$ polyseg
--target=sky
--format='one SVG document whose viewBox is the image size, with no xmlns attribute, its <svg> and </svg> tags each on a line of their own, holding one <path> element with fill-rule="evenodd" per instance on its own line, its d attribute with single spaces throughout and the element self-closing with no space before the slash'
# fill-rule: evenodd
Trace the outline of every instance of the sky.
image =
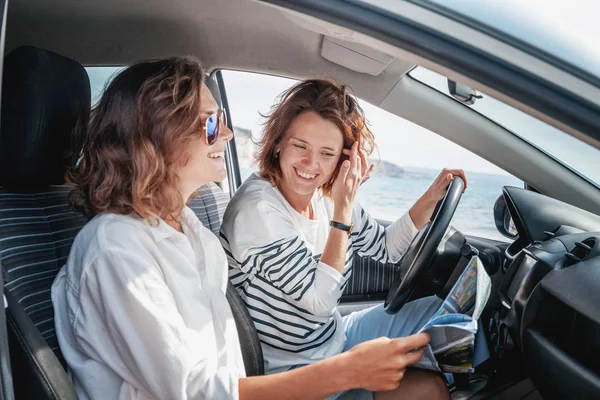
<svg viewBox="0 0 600 400">
<path fill-rule="evenodd" d="M 432 0 L 443 6 L 468 16 L 515 37 L 523 40 L 551 54 L 555 54 L 582 69 L 600 77 L 600 53 L 599 49 L 600 37 L 600 26 L 597 21 L 600 13 L 600 1 L 596 0 Z M 391 9 L 398 4 L 392 0 L 374 0 L 379 4 Z"/>
</svg>

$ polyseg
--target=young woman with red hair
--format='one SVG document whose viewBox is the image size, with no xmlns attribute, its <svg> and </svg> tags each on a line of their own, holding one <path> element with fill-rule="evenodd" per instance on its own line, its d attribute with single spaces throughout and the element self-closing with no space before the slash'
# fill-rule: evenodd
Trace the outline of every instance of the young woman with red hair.
<svg viewBox="0 0 600 400">
<path fill-rule="evenodd" d="M 439 308 L 441 301 L 434 296 L 409 303 L 396 315 L 387 315 L 380 306 L 342 317 L 336 308 L 352 271 L 352 261 L 355 256 L 369 257 L 381 263 L 398 262 L 418 231 L 430 218 L 437 202 L 444 196 L 447 186 L 456 174 L 467 180 L 463 170 L 444 170 L 430 187 L 403 216 L 386 228 L 378 224 L 355 200 L 357 190 L 374 170 L 366 161 L 374 147 L 374 139 L 361 108 L 346 86 L 327 80 L 312 79 L 298 83 L 283 94 L 267 119 L 257 155 L 259 170 L 240 187 L 226 210 L 221 232 L 221 241 L 229 257 L 230 279 L 244 300 L 254 321 L 262 345 L 266 369 L 270 373 L 293 370 L 345 352 L 366 341 L 380 337 L 406 337 L 418 331 Z M 416 386 L 434 389 L 406 397 L 432 399 L 449 396 L 439 374 L 415 370 L 406 375 L 408 381 L 414 375 Z M 373 398 L 370 390 L 339 393 L 337 398 Z M 376 400 L 406 395 L 402 388 L 396 391 L 375 393 Z"/>
</svg>

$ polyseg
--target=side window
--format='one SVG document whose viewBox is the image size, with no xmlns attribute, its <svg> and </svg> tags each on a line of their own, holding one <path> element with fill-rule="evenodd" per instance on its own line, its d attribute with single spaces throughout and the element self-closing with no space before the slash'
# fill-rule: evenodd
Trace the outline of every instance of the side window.
<svg viewBox="0 0 600 400">
<path fill-rule="evenodd" d="M 376 140 L 376 150 L 369 161 L 376 164 L 375 174 L 358 191 L 358 201 L 373 217 L 393 222 L 409 209 L 412 205 L 427 189 L 444 167 L 465 169 L 469 180 L 469 185 L 451 223 L 463 233 L 488 238 L 505 240 L 496 229 L 493 216 L 493 207 L 504 185 L 523 186 L 522 182 L 478 156 L 450 141 L 422 127 L 363 101 L 360 102 Z M 265 75 L 232 71 L 222 71 L 236 137 L 236 144 L 243 180 L 257 169 L 253 157 L 256 150 L 255 141 L 261 137 L 265 115 L 281 92 L 295 84 L 295 80 Z"/>
<path fill-rule="evenodd" d="M 110 80 L 120 71 L 125 67 L 114 67 L 87 67 L 85 68 L 90 80 L 91 94 L 91 103 L 93 107 L 96 104 L 100 98 Z"/>
<path fill-rule="evenodd" d="M 465 169 L 468 180 L 468 188 L 462 197 L 451 224 L 465 234 L 500 240 L 506 240 L 497 230 L 494 222 L 493 209 L 496 199 L 501 195 L 503 186 L 516 186 L 523 187 L 523 182 L 471 152 L 448 140 L 420 126 L 365 102 L 360 103 L 371 125 L 377 147 L 376 152 L 371 157 L 376 166 L 375 175 L 362 186 L 357 196 L 362 205 L 372 216 L 384 220 L 393 221 L 402 215 L 429 187 L 444 167 Z"/>
</svg>

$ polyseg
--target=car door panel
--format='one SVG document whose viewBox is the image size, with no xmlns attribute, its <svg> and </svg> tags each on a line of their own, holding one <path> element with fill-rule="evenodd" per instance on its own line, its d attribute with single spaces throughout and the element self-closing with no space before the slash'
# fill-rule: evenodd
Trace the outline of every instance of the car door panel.
<svg viewBox="0 0 600 400">
<path fill-rule="evenodd" d="M 14 399 L 13 382 L 9 353 L 7 331 L 5 307 L 6 301 L 5 296 L 0 303 L 0 379 L 0 400 L 10 400 Z M 0 54 L 4 55 L 5 32 L 7 4 L 7 0 L 0 0 Z M 2 279 L 0 282 L 0 291 L 4 295 L 4 271 L 0 260 L 0 270 Z M 3 65 L 3 57 L 0 57 L 0 77 L 2 77 Z M 2 86 L 0 81 L 0 94 Z"/>
</svg>

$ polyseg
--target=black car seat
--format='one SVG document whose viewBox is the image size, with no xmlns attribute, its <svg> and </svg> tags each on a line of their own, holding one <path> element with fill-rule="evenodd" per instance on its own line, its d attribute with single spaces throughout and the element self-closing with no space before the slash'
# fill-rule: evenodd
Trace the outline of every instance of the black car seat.
<svg viewBox="0 0 600 400">
<path fill-rule="evenodd" d="M 88 76 L 84 68 L 76 62 L 51 52 L 31 47 L 20 47 L 5 58 L 4 67 L 0 132 L 0 262 L 7 274 L 5 292 L 8 302 L 7 321 L 15 395 L 17 399 L 77 399 L 76 395 L 65 371 L 66 365 L 59 349 L 54 327 L 54 315 L 50 295 L 51 286 L 56 275 L 65 262 L 73 240 L 86 221 L 81 214 L 69 210 L 67 199 L 69 188 L 64 185 L 64 156 L 70 145 L 70 135 L 79 116 L 88 112 L 90 104 L 90 89 Z M 244 361 L 248 375 L 262 374 L 263 368 L 262 354 L 253 324 L 239 295 L 230 287 L 227 295 L 233 311 L 241 338 Z M 218 234 L 223 213 L 229 198 L 217 185 L 212 183 L 200 189 L 197 197 L 189 204 L 207 228 Z"/>
<path fill-rule="evenodd" d="M 261 345 L 254 324 L 242 299 L 231 283 L 228 283 L 227 296 L 235 321 L 239 336 L 243 359 L 247 376 L 254 376 L 264 374 L 264 363 Z M 209 229 L 218 237 L 224 213 L 229 200 L 229 195 L 224 192 L 220 187 L 213 183 L 210 183 L 200 188 L 197 193 L 197 196 L 187 204 L 196 214 L 205 227 Z"/>
<path fill-rule="evenodd" d="M 67 208 L 68 188 L 64 186 L 63 156 L 70 143 L 70 134 L 79 116 L 88 111 L 90 104 L 90 87 L 86 71 L 78 63 L 56 54 L 31 47 L 21 47 L 10 53 L 4 63 L 0 133 L 0 261 L 8 276 L 5 286 L 5 294 L 8 300 L 7 323 L 15 395 L 17 399 L 77 399 L 75 393 L 67 377 L 54 329 L 54 317 L 50 294 L 50 288 L 57 273 L 65 262 L 74 238 L 86 221 L 82 215 Z"/>
</svg>

